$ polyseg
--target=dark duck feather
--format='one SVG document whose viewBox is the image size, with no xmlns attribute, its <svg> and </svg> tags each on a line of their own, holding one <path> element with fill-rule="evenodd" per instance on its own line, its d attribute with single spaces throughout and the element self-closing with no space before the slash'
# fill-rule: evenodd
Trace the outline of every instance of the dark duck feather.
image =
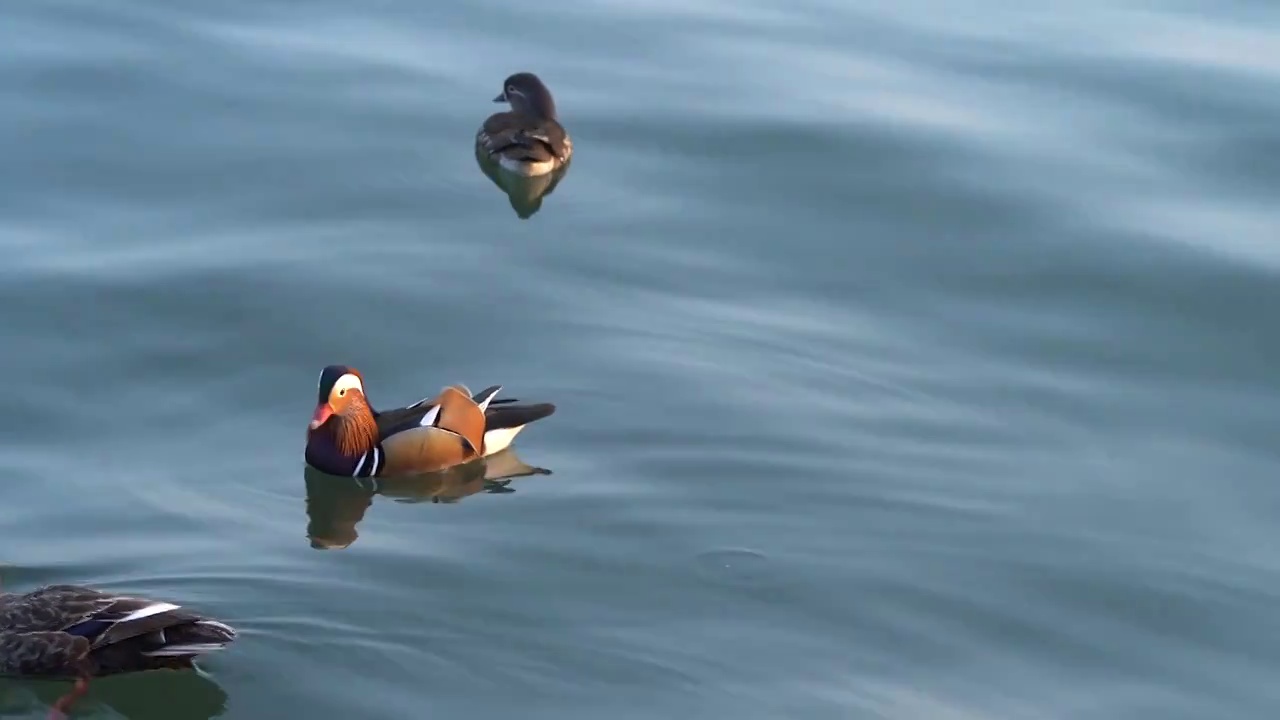
<svg viewBox="0 0 1280 720">
<path fill-rule="evenodd" d="M 182 609 L 178 605 L 149 599 L 105 593 L 84 587 L 54 584 L 26 594 L 0 593 L 0 675 L 39 678 L 77 678 L 76 690 L 57 703 L 54 718 L 86 689 L 88 678 L 159 669 L 191 669 L 197 656 L 222 649 L 236 638 L 236 631 L 228 625 Z"/>
<path fill-rule="evenodd" d="M 501 387 L 493 386 L 474 394 L 462 385 L 447 386 L 436 397 L 426 398 L 406 407 L 382 411 L 374 409 L 365 394 L 363 375 L 352 367 L 336 365 L 324 368 L 318 384 L 317 405 L 309 426 L 305 456 L 307 464 L 327 474 L 357 477 L 385 477 L 433 472 L 494 454 L 506 449 L 525 425 L 555 413 L 555 406 L 549 403 L 517 404 L 515 399 L 495 399 Z"/>
<path fill-rule="evenodd" d="M 534 73 L 523 72 L 510 75 L 504 83 L 504 90 L 493 101 L 509 103 L 512 110 L 493 114 L 485 120 L 476 137 L 477 147 L 504 168 L 525 176 L 535 176 L 551 172 L 569 161 L 573 148 L 571 140 L 565 128 L 560 124 L 554 99 L 545 84 Z"/>
</svg>

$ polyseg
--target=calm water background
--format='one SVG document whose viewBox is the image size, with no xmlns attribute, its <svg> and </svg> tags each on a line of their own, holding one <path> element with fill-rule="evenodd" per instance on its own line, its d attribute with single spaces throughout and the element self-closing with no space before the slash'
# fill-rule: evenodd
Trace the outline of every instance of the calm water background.
<svg viewBox="0 0 1280 720">
<path fill-rule="evenodd" d="M 0 574 L 9 590 L 70 581 L 175 599 L 237 624 L 243 637 L 198 675 L 157 674 L 97 683 L 82 718 L 938 718 L 1275 718 L 1280 710 L 1280 446 L 1280 6 L 1273 2 L 737 1 L 250 2 L 31 0 L 7 3 L 0 24 L 0 374 L 4 379 Z M 410 402 L 454 381 L 559 404 L 559 412 L 520 437 L 520 460 L 552 472 L 515 479 L 507 486 L 428 487 L 392 499 L 307 482 L 300 453 L 319 368 L 334 361 L 362 368 L 376 405 Z M 471 139 L 508 72 L 535 69 L 555 92 L 578 152 L 569 174 L 526 220 L 476 166 Z M 0 715 L 38 719 L 65 685 L 2 682 Z"/>
</svg>

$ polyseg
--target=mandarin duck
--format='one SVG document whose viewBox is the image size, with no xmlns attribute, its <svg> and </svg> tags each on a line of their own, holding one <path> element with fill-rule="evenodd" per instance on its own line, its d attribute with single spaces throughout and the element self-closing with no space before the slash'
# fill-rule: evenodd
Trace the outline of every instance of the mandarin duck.
<svg viewBox="0 0 1280 720">
<path fill-rule="evenodd" d="M 504 83 L 504 90 L 493 101 L 511 105 L 511 110 L 493 114 L 485 120 L 476 137 L 477 148 L 507 170 L 523 176 L 534 176 L 546 174 L 564 165 L 572 156 L 572 143 L 568 134 L 559 121 L 555 103 L 550 92 L 540 79 L 532 73 L 522 72 L 509 76 Z"/>
<path fill-rule="evenodd" d="M 434 472 L 498 453 L 509 446 L 525 425 L 553 414 L 556 406 L 546 403 L 516 405 L 514 398 L 494 399 L 502 386 L 492 386 L 474 394 L 462 385 L 447 386 L 434 398 L 425 398 L 406 407 L 381 411 L 375 410 L 366 396 L 362 373 L 348 366 L 336 365 L 326 367 L 320 375 L 316 408 L 308 427 L 305 462 L 325 474 L 360 478 L 401 476 Z"/>
</svg>

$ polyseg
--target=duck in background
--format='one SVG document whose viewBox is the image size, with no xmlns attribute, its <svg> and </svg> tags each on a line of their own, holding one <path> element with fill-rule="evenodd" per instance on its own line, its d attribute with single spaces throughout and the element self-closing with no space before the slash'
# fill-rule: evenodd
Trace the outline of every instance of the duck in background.
<svg viewBox="0 0 1280 720">
<path fill-rule="evenodd" d="M 570 137 L 559 121 L 556 106 L 550 91 L 537 75 L 527 72 L 520 72 L 509 76 L 505 81 L 503 91 L 493 101 L 509 103 L 511 110 L 493 114 L 485 120 L 476 137 L 477 148 L 504 169 L 521 176 L 530 177 L 547 174 L 565 165 L 570 159 L 573 149 Z"/>
</svg>

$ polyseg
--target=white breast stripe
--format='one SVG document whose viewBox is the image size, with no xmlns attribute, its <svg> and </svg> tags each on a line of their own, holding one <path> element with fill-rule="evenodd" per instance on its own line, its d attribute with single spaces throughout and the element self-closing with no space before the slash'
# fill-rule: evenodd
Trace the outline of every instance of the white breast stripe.
<svg viewBox="0 0 1280 720">
<path fill-rule="evenodd" d="M 423 417 L 419 423 L 421 427 L 425 427 L 434 425 L 440 413 L 440 405 L 435 405 Z"/>
<path fill-rule="evenodd" d="M 124 617 L 119 622 L 126 623 L 155 615 L 173 610 L 179 609 L 180 606 L 168 603 L 159 602 L 148 606 L 135 611 Z"/>
<path fill-rule="evenodd" d="M 368 452 L 367 454 L 362 455 L 352 474 L 353 477 L 358 477 L 362 468 L 368 457 Z"/>
<path fill-rule="evenodd" d="M 376 446 L 373 450 L 374 461 L 371 470 L 370 476 L 376 476 L 379 472 L 381 460 L 381 452 Z"/>
</svg>

